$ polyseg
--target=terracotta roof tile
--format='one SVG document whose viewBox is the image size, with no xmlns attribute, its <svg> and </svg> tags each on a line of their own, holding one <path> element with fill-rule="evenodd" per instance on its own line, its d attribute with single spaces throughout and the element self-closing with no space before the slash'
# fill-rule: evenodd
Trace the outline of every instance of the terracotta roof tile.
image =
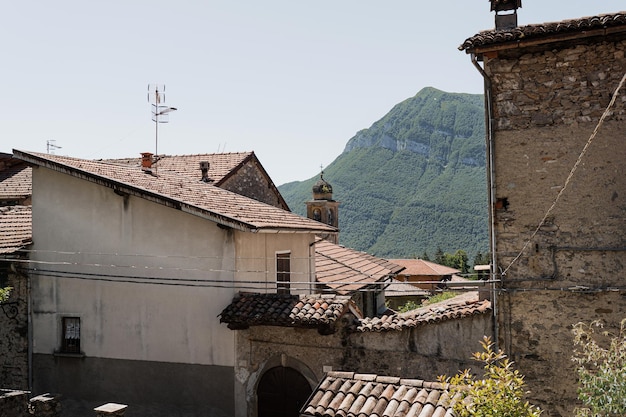
<svg viewBox="0 0 626 417">
<path fill-rule="evenodd" d="M 382 417 L 442 417 L 450 414 L 453 403 L 444 385 L 435 382 L 429 383 L 419 380 L 400 379 L 374 375 L 364 375 L 345 372 L 330 372 L 322 380 L 300 412 L 301 416 L 320 417 L 335 417 L 339 416 L 348 417 L 373 416 Z"/>
<path fill-rule="evenodd" d="M 403 268 L 390 261 L 348 248 L 320 239 L 315 243 L 316 261 L 316 277 L 317 281 L 342 294 L 353 292 L 394 275 Z"/>
<path fill-rule="evenodd" d="M 548 38 L 556 34 L 581 33 L 595 29 L 614 28 L 622 26 L 626 29 L 626 11 L 622 11 L 616 13 L 565 20 L 557 22 L 552 22 L 522 26 L 507 30 L 490 30 L 481 32 L 465 40 L 459 48 L 459 50 L 464 50 L 469 53 L 475 48 L 508 43 L 515 43 L 522 40 L 526 40 Z"/>
<path fill-rule="evenodd" d="M 241 292 L 235 296 L 232 302 L 220 314 L 220 322 L 227 323 L 230 329 L 240 329 L 256 325 L 307 327 L 318 327 L 322 325 L 333 325 L 350 307 L 355 308 L 349 296 L 334 295 L 310 295 L 270 294 L 247 293 Z"/>
<path fill-rule="evenodd" d="M 401 272 L 402 275 L 439 276 L 444 276 L 458 274 L 462 271 L 432 262 L 420 259 L 391 259 L 388 261 L 401 266 L 405 268 Z"/>
<path fill-rule="evenodd" d="M 183 209 L 191 213 L 205 217 L 224 225 L 250 231 L 268 230 L 278 231 L 335 232 L 335 228 L 326 225 L 267 204 L 262 203 L 204 182 L 170 172 L 160 172 L 156 175 L 146 173 L 134 166 L 126 166 L 100 161 L 93 161 L 47 154 L 17 151 L 13 153 L 19 158 L 36 165 L 40 165 L 96 182 L 106 184 L 164 204 Z"/>
<path fill-rule="evenodd" d="M 9 206 L 5 207 L 0 207 L 0 254 L 13 253 L 23 248 L 32 242 L 32 211 L 30 206 Z"/>
<path fill-rule="evenodd" d="M 406 328 L 416 327 L 424 324 L 468 317 L 477 314 L 482 314 L 491 311 L 491 304 L 489 300 L 479 300 L 478 292 L 474 291 L 462 294 L 450 299 L 446 300 L 403 313 L 384 315 L 382 317 L 366 318 L 359 319 L 356 329 L 361 332 L 374 331 L 380 332 L 381 331 L 402 330 Z"/>
<path fill-rule="evenodd" d="M 157 171 L 183 175 L 200 180 L 202 175 L 198 164 L 205 161 L 209 163 L 208 177 L 217 184 L 223 182 L 236 168 L 242 164 L 249 158 L 253 156 L 253 152 L 238 152 L 234 153 L 197 154 L 193 155 L 161 155 L 157 156 L 153 166 Z M 141 166 L 141 156 L 135 158 L 109 159 L 102 161 L 130 166 L 138 168 Z"/>
<path fill-rule="evenodd" d="M 4 169 L 0 169 L 0 200 L 17 199 L 22 199 L 32 195 L 32 169 L 24 163 L 20 161 L 21 163 L 5 167 Z"/>
</svg>

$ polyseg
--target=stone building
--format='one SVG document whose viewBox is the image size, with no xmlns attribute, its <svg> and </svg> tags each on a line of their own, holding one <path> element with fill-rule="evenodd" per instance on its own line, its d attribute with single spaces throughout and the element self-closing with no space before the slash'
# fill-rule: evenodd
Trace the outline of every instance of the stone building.
<svg viewBox="0 0 626 417">
<path fill-rule="evenodd" d="M 625 281 L 626 251 L 626 89 L 621 83 L 626 72 L 626 11 L 606 15 L 482 32 L 466 40 L 461 46 L 484 77 L 485 84 L 492 265 L 493 276 L 501 280 L 496 301 L 497 340 L 525 376 L 531 392 L 531 400 L 545 409 L 545 416 L 570 416 L 576 403 L 576 376 L 570 359 L 572 352 L 572 324 L 601 319 L 614 329 L 626 315 Z"/>
<path fill-rule="evenodd" d="M 365 318 L 348 295 L 310 295 L 292 296 L 277 294 L 261 294 L 239 293 L 220 315 L 220 320 L 235 332 L 236 357 L 235 362 L 235 417 L 261 417 L 271 415 L 295 415 L 328 372 L 347 371 L 359 374 L 389 375 L 398 378 L 416 378 L 434 380 L 441 374 L 454 375 L 458 370 L 476 366 L 471 359 L 472 353 L 479 350 L 483 336 L 491 334 L 491 303 L 487 300 L 480 300 L 476 291 L 405 313 Z"/>
<path fill-rule="evenodd" d="M 6 387 L 24 390 L 29 388 L 28 309 L 28 277 L 19 271 L 20 267 L 29 257 L 26 250 L 32 242 L 31 211 L 30 203 L 31 191 L 31 168 L 21 161 L 15 159 L 9 154 L 0 153 L 0 288 L 10 287 L 10 297 L 4 302 L 0 302 L 0 388 Z"/>
</svg>

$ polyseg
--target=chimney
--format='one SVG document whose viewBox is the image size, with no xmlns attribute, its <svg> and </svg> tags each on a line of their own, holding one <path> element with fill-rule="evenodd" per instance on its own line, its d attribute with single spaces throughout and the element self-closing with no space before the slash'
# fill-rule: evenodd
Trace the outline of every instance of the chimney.
<svg viewBox="0 0 626 417">
<path fill-rule="evenodd" d="M 496 11 L 495 20 L 495 24 L 496 30 L 510 30 L 517 27 L 517 9 L 522 7 L 521 0 L 490 0 L 491 4 L 491 11 Z M 508 12 L 512 10 L 512 12 L 505 14 L 501 12 Z"/>
<path fill-rule="evenodd" d="M 198 164 L 200 164 L 200 168 L 202 175 L 201 181 L 206 182 L 211 182 L 213 181 L 209 178 L 208 173 L 210 165 L 208 161 L 202 161 Z"/>
<path fill-rule="evenodd" d="M 152 167 L 152 162 L 153 162 L 152 158 L 153 154 L 149 152 L 144 152 L 140 154 L 142 157 L 141 166 L 144 171 L 150 171 Z"/>
</svg>

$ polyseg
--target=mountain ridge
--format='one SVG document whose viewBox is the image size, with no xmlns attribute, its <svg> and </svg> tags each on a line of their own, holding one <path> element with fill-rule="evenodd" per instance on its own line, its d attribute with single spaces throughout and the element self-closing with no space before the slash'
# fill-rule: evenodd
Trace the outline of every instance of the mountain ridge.
<svg viewBox="0 0 626 417">
<path fill-rule="evenodd" d="M 339 201 L 340 244 L 383 257 L 417 257 L 424 253 L 433 254 L 438 248 L 450 253 L 462 248 L 470 255 L 487 252 L 487 210 L 484 131 L 484 111 L 482 95 L 444 92 L 428 86 L 414 96 L 399 103 L 369 128 L 358 131 L 347 143 L 343 151 L 324 171 L 324 178 L 334 187 L 334 198 Z M 278 187 L 287 202 L 294 212 L 305 215 L 305 201 L 311 199 L 311 188 L 317 176 L 304 181 L 287 183 Z"/>
</svg>

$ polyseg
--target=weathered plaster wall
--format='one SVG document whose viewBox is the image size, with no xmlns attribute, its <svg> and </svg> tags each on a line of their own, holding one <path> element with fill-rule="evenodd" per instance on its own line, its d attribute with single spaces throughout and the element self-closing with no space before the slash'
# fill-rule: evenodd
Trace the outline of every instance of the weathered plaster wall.
<svg viewBox="0 0 626 417">
<path fill-rule="evenodd" d="M 6 274 L 6 281 L 1 279 L 0 283 L 3 287 L 7 286 L 12 287 L 10 297 L 4 305 L 0 306 L 0 388 L 20 389 L 24 390 L 28 388 L 28 278 L 15 272 L 8 263 L 2 262 L 3 269 L 0 273 Z"/>
<path fill-rule="evenodd" d="M 501 347 L 516 361 L 530 388 L 532 400 L 546 409 L 545 416 L 569 416 L 576 402 L 575 377 L 570 359 L 572 346 L 571 324 L 602 318 L 614 325 L 626 316 L 623 294 L 626 259 L 626 180 L 626 147 L 624 143 L 626 127 L 626 89 L 622 92 L 551 213 L 530 244 L 523 248 L 558 195 L 626 70 L 626 40 L 596 39 L 589 41 L 547 45 L 540 48 L 499 51 L 498 56 L 485 60 L 485 70 L 491 79 L 494 104 L 494 157 L 496 198 L 495 225 L 498 271 L 506 271 L 502 285 L 507 291 L 498 297 Z M 582 287 L 597 291 L 593 294 L 575 292 Z M 606 292 L 608 287 L 621 288 L 620 292 Z M 511 265 L 520 251 L 522 255 Z"/>
<path fill-rule="evenodd" d="M 231 415 L 234 407 L 233 396 L 234 334 L 219 324 L 217 316 L 235 294 L 231 284 L 235 278 L 235 231 L 222 229 L 207 220 L 133 196 L 120 196 L 111 189 L 42 168 L 33 170 L 33 222 L 34 260 L 47 262 L 32 272 L 33 361 L 34 393 L 58 392 L 69 402 L 94 401 L 90 405 L 97 406 L 109 401 L 128 401 L 135 409 L 172 400 L 172 404 L 185 403 L 180 415 Z M 84 357 L 56 354 L 61 345 L 61 323 L 64 316 L 81 317 L 81 347 Z M 213 404 L 216 408 L 205 413 L 193 412 L 203 404 Z M 171 415 L 179 411 L 165 407 Z M 86 408 L 80 413 L 67 415 L 84 416 Z M 150 283 L 139 283 L 144 277 Z M 192 410 L 184 413 L 185 406 Z"/>
<path fill-rule="evenodd" d="M 236 265 L 236 273 L 237 289 L 242 291 L 265 292 L 276 292 L 276 254 L 290 252 L 291 281 L 290 288 L 292 294 L 309 294 L 314 293 L 315 282 L 314 251 L 313 243 L 316 235 L 305 233 L 262 233 L 237 233 L 235 237 L 235 249 L 237 254 Z"/>
<path fill-rule="evenodd" d="M 351 331 L 349 324 L 353 317 L 348 313 L 341 320 L 334 334 L 323 336 L 314 329 L 260 326 L 236 332 L 237 356 L 235 369 L 236 397 L 236 413 L 237 417 L 256 416 L 256 385 L 264 372 L 273 366 L 283 363 L 298 370 L 306 377 L 313 379 L 312 386 L 320 381 L 326 371 L 333 370 L 347 370 L 356 372 L 434 380 L 441 374 L 453 375 L 460 369 L 481 367 L 470 359 L 473 352 L 480 351 L 480 342 L 484 335 L 491 335 L 491 318 L 489 314 L 476 315 L 462 319 L 445 321 L 402 331 L 360 333 Z"/>
</svg>

